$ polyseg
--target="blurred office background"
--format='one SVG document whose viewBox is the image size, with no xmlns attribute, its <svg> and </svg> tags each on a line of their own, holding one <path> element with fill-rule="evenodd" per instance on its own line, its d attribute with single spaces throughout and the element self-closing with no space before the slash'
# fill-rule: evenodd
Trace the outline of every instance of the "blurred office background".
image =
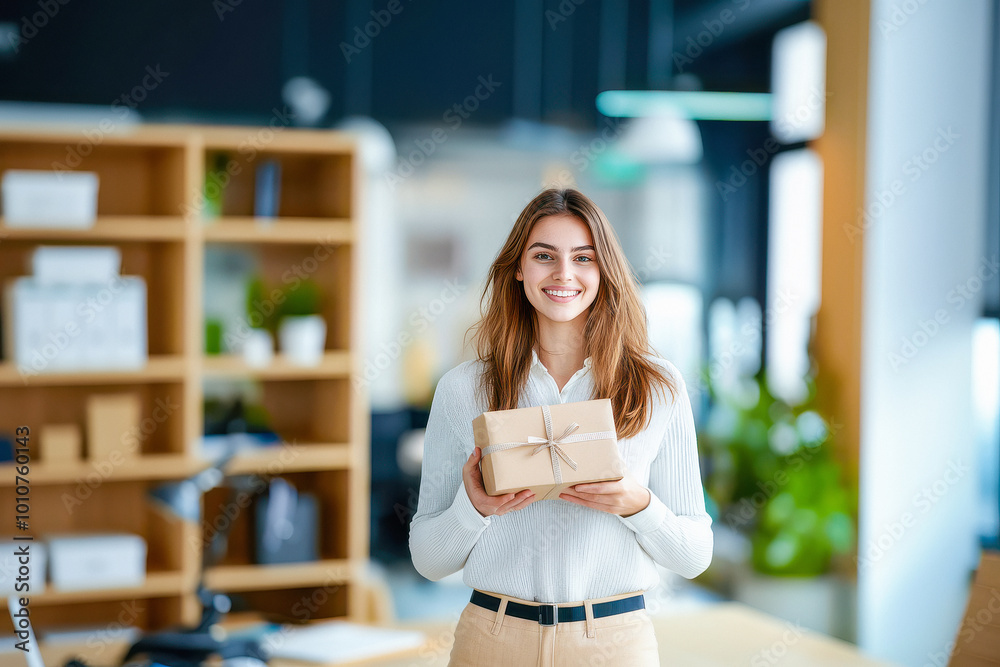
<svg viewBox="0 0 1000 667">
<path fill-rule="evenodd" d="M 653 346 L 684 372 L 697 417 L 703 472 L 717 540 L 713 566 L 693 583 L 665 574 L 655 602 L 665 608 L 732 598 L 853 643 L 874 657 L 919 666 L 952 649 L 982 549 L 997 548 L 1000 535 L 1000 435 L 998 429 L 1000 118 L 997 2 L 894 0 L 846 3 L 781 0 L 519 0 L 509 3 L 255 2 L 212 3 L 5 3 L 0 10 L 0 124 L 7 130 L 50 123 L 87 129 L 109 116 L 120 133 L 139 123 L 266 125 L 279 115 L 298 126 L 345 131 L 358 137 L 364 171 L 362 301 L 365 382 L 371 399 L 371 558 L 398 618 L 453 617 L 468 599 L 459 574 L 439 583 L 423 582 L 410 565 L 406 539 L 419 485 L 422 432 L 436 380 L 473 353 L 464 332 L 477 318 L 485 273 L 522 206 L 546 185 L 573 185 L 595 199 L 616 229 L 642 288 Z M 208 258 L 205 308 L 242 308 L 242 283 L 227 283 L 234 258 Z"/>
</svg>

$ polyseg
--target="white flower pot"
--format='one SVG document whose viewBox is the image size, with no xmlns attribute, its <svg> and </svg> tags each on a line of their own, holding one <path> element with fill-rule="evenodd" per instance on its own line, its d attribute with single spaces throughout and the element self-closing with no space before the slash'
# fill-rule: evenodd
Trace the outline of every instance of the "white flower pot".
<svg viewBox="0 0 1000 667">
<path fill-rule="evenodd" d="M 272 336 L 268 331 L 261 329 L 250 329 L 249 334 L 243 344 L 242 349 L 242 354 L 244 361 L 248 366 L 255 367 L 263 367 L 270 364 L 274 355 L 274 342 Z"/>
<path fill-rule="evenodd" d="M 287 316 L 282 319 L 279 328 L 279 343 L 281 353 L 293 364 L 305 366 L 315 366 L 321 363 L 325 349 L 326 327 L 325 320 L 319 315 L 310 315 L 306 316 Z"/>
</svg>

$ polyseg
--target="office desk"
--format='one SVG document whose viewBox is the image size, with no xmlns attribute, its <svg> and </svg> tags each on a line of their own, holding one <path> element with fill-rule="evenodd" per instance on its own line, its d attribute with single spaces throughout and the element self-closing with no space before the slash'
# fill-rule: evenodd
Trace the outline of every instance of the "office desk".
<svg viewBox="0 0 1000 667">
<path fill-rule="evenodd" d="M 851 644 L 802 629 L 738 603 L 720 603 L 695 611 L 654 617 L 662 664 L 686 667 L 723 667 L 769 665 L 785 667 L 803 667 L 886 666 L 890 664 L 864 657 Z M 404 655 L 350 664 L 368 667 L 446 667 L 453 639 L 453 624 L 408 624 L 402 627 L 421 630 L 427 634 L 427 641 L 423 647 Z M 272 661 L 272 667 L 300 667 L 306 663 L 286 661 Z"/>
</svg>

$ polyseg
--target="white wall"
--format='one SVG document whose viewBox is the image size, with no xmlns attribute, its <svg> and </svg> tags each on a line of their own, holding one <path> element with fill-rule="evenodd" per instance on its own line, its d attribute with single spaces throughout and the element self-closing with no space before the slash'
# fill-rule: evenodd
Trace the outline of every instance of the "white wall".
<svg viewBox="0 0 1000 667">
<path fill-rule="evenodd" d="M 908 665 L 944 665 L 966 602 L 969 575 L 977 560 L 974 517 L 975 483 L 971 383 L 972 324 L 980 309 L 981 291 L 967 299 L 955 291 L 958 284 L 974 286 L 984 249 L 985 184 L 992 3 L 982 0 L 955 3 L 930 0 L 873 0 L 870 45 L 864 280 L 859 571 L 859 644 L 875 656 Z M 847 226 L 857 221 L 826 221 Z"/>
</svg>

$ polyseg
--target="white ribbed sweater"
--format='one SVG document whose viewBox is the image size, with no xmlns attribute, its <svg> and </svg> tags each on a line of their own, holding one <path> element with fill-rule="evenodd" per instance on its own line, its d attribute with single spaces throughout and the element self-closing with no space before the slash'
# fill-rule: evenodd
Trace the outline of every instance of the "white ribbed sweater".
<svg viewBox="0 0 1000 667">
<path fill-rule="evenodd" d="M 620 453 L 631 474 L 651 491 L 651 500 L 646 509 L 626 518 L 555 499 L 537 501 L 526 507 L 500 516 L 482 517 L 471 503 L 462 480 L 462 469 L 474 447 L 472 420 L 488 409 L 476 389 L 482 365 L 479 361 L 464 362 L 447 372 L 436 387 L 426 431 L 418 507 L 410 526 L 409 544 L 413 562 L 420 575 L 435 581 L 464 568 L 463 582 L 470 587 L 546 603 L 572 602 L 653 588 L 660 580 L 654 562 L 690 579 L 704 571 L 711 561 L 713 542 L 711 519 L 705 510 L 692 412 L 683 377 L 670 362 L 657 358 L 675 380 L 679 391 L 675 402 L 666 391 L 667 404 L 655 395 L 652 423 L 634 438 L 618 440 Z M 519 408 L 589 400 L 593 389 L 589 357 L 561 390 L 533 351 L 533 362 Z"/>
</svg>

